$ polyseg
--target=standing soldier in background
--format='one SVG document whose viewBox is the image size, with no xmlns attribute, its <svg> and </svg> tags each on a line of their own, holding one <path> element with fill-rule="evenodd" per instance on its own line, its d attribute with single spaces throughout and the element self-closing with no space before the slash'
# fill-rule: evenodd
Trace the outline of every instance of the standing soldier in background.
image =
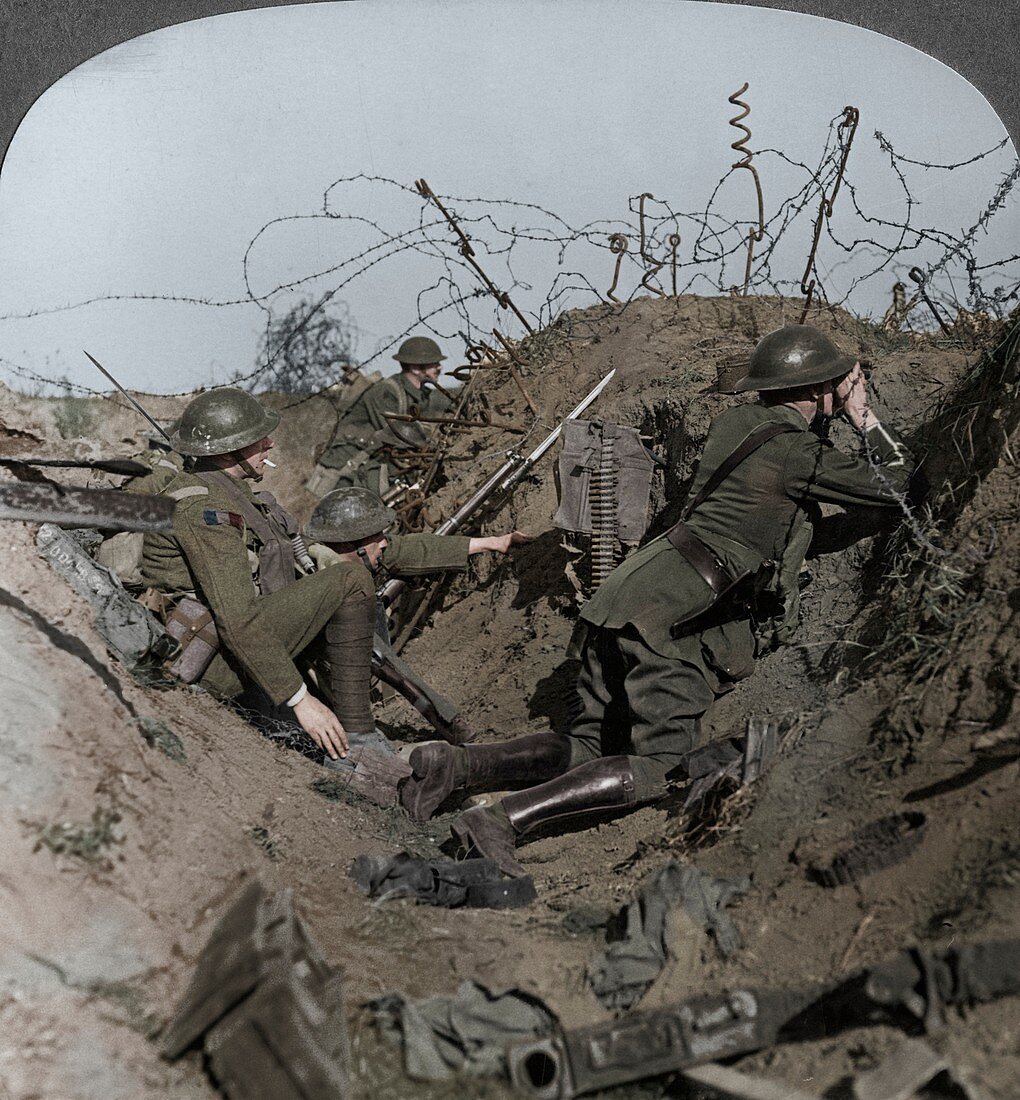
<svg viewBox="0 0 1020 1100">
<path fill-rule="evenodd" d="M 436 386 L 444 356 L 436 342 L 429 337 L 415 336 L 404 341 L 393 358 L 400 363 L 401 373 L 379 380 L 360 394 L 343 416 L 306 485 L 307 490 L 319 499 L 335 487 L 362 486 L 383 498 L 391 488 L 414 480 L 398 470 L 399 453 L 419 450 L 428 442 L 430 434 L 426 425 L 389 420 L 384 414 L 409 415 L 415 408 L 423 418 L 447 415 L 452 407 L 451 399 Z"/>
<path fill-rule="evenodd" d="M 143 602 L 162 615 L 170 633 L 182 640 L 183 652 L 171 669 L 187 683 L 196 681 L 220 699 L 232 699 L 253 683 L 274 704 L 292 708 L 294 718 L 330 759 L 345 755 L 350 740 L 374 735 L 369 698 L 371 650 L 376 598 L 370 575 L 358 564 L 341 561 L 310 575 L 302 575 L 295 555 L 304 549 L 294 543 L 298 525 L 269 493 L 253 492 L 250 484 L 260 482 L 280 416 L 246 392 L 230 387 L 203 392 L 186 406 L 171 441 L 175 452 L 193 459 L 192 469 L 178 473 L 161 491 L 177 502 L 172 533 L 145 533 L 141 577 L 148 587 Z M 323 644 L 328 659 L 332 710 L 309 692 L 296 657 L 307 667 L 316 653 L 313 643 Z"/>
<path fill-rule="evenodd" d="M 424 821 L 455 789 L 500 790 L 513 783 L 533 784 L 491 806 L 468 809 L 453 825 L 453 833 L 466 849 L 497 860 L 508 874 L 524 874 L 513 853 L 519 838 L 544 823 L 561 818 L 590 823 L 593 813 L 630 808 L 660 798 L 670 779 L 688 779 L 689 754 L 702 745 L 701 718 L 712 702 L 752 672 L 756 656 L 790 637 L 798 620 L 800 571 L 821 503 L 898 508 L 915 463 L 903 443 L 871 410 L 860 366 L 822 333 L 808 326 L 788 325 L 765 336 L 754 349 L 748 375 L 737 384 L 736 392 L 757 391 L 761 400 L 727 409 L 713 421 L 681 521 L 618 565 L 581 612 L 569 650 L 581 662 L 577 686 L 582 708 L 566 736 L 546 731 L 500 743 L 457 747 L 436 743 L 418 747 L 409 758 L 414 773 L 402 789 L 402 802 L 414 818 Z M 862 437 L 864 455 L 846 455 L 808 429 L 818 415 L 843 414 Z"/>
</svg>

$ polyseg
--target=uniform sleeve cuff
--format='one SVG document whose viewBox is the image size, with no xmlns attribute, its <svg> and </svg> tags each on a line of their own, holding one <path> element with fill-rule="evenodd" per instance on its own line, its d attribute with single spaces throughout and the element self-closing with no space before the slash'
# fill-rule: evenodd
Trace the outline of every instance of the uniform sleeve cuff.
<svg viewBox="0 0 1020 1100">
<path fill-rule="evenodd" d="M 298 704 L 307 694 L 308 689 L 306 684 L 303 681 L 298 691 L 293 694 L 290 698 L 286 700 L 286 705 L 292 707 Z"/>
</svg>

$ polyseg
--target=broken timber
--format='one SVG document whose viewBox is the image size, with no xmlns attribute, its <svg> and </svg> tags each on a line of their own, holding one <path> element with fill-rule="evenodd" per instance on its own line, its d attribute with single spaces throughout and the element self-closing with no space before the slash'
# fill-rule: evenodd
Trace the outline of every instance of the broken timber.
<svg viewBox="0 0 1020 1100">
<path fill-rule="evenodd" d="M 130 494 L 117 490 L 101 490 L 65 487 L 50 483 L 18 483 L 0 485 L 0 520 L 46 523 L 74 527 L 94 526 L 113 531 L 142 531 L 171 532 L 175 502 L 165 497 L 142 494 Z"/>
<path fill-rule="evenodd" d="M 201 1041 L 209 1060 L 210 1071 L 227 1096 L 235 1100 L 343 1100 L 348 1094 L 349 1051 L 345 1029 L 340 976 L 325 961 L 294 908 L 291 890 L 270 894 L 259 882 L 251 883 L 221 919 L 198 959 L 190 986 L 161 1037 L 161 1053 L 172 1060 Z"/>
</svg>

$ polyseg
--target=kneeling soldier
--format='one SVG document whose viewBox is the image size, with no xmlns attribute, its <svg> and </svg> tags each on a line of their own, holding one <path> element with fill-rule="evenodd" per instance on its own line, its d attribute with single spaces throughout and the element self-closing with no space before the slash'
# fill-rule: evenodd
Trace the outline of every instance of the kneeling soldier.
<svg viewBox="0 0 1020 1100">
<path fill-rule="evenodd" d="M 172 478 L 160 491 L 177 502 L 172 534 L 146 533 L 141 574 L 151 601 L 158 603 L 171 632 L 184 633 L 185 651 L 176 667 L 186 682 L 196 681 L 220 699 L 233 698 L 252 682 L 276 705 L 287 704 L 308 736 L 332 758 L 346 754 L 350 734 L 370 735 L 374 725 L 369 704 L 370 666 L 375 600 L 371 577 L 358 565 L 343 561 L 305 577 L 295 559 L 296 522 L 267 492 L 253 492 L 249 482 L 260 482 L 280 416 L 240 389 L 224 388 L 204 392 L 188 404 L 171 438 L 175 452 L 194 458 L 193 468 Z M 295 660 L 319 640 L 323 643 L 330 665 L 333 711 L 309 692 Z M 191 645 L 203 659 L 188 661 Z"/>
<path fill-rule="evenodd" d="M 380 379 L 362 392 L 344 414 L 306 486 L 311 495 L 321 498 L 327 490 L 345 486 L 365 487 L 381 496 L 414 480 L 414 473 L 401 467 L 414 459 L 414 453 L 429 444 L 430 432 L 427 424 L 389 420 L 387 414 L 407 415 L 415 408 L 422 417 L 440 417 L 451 412 L 452 402 L 443 391 L 436 388 L 444 356 L 436 342 L 427 337 L 416 336 L 405 340 L 393 358 L 400 364 L 400 373 Z"/>
<path fill-rule="evenodd" d="M 469 556 L 488 551 L 505 555 L 514 546 L 530 541 L 528 536 L 516 530 L 507 534 L 481 537 L 454 535 L 412 534 L 399 535 L 386 533 L 396 518 L 396 513 L 371 491 L 360 487 L 349 487 L 331 491 L 319 502 L 304 530 L 311 556 L 321 568 L 340 561 L 361 562 L 376 576 L 381 572 L 402 577 L 418 575 L 437 571 L 466 569 Z"/>
<path fill-rule="evenodd" d="M 414 773 L 401 794 L 406 809 L 419 821 L 428 818 L 454 789 L 499 789 L 513 783 L 539 784 L 509 795 L 491 808 L 474 808 L 461 815 L 452 830 L 464 847 L 496 860 L 510 875 L 524 872 L 513 856 L 518 837 L 552 819 L 590 820 L 592 812 L 629 808 L 661 797 L 670 778 L 686 778 L 685 755 L 701 745 L 700 719 L 712 702 L 752 671 L 755 657 L 772 643 L 785 641 L 796 625 L 799 601 L 797 581 L 820 502 L 897 508 L 914 463 L 899 437 L 879 423 L 869 405 L 861 368 L 815 328 L 790 324 L 761 339 L 737 391 L 759 391 L 760 401 L 727 409 L 713 421 L 682 521 L 618 565 L 581 612 L 570 649 L 580 662 L 578 689 L 582 707 L 567 736 L 544 732 L 494 744 L 453 747 L 437 743 L 419 747 L 409 757 Z M 814 416 L 842 413 L 862 436 L 867 454 L 859 458 L 847 456 L 808 429 Z"/>
<path fill-rule="evenodd" d="M 320 568 L 340 561 L 364 564 L 377 587 L 386 576 L 406 577 L 440 571 L 465 570 L 469 557 L 485 551 L 506 555 L 511 547 L 529 541 L 529 537 L 518 531 L 486 537 L 424 534 L 394 535 L 386 532 L 397 516 L 377 495 L 362 487 L 351 487 L 330 491 L 317 506 L 305 529 L 310 554 Z M 377 613 L 379 660 L 377 675 L 404 695 L 435 724 L 446 740 L 458 745 L 474 738 L 474 732 L 452 703 L 419 678 L 410 667 L 389 647 L 385 611 L 380 604 Z"/>
</svg>

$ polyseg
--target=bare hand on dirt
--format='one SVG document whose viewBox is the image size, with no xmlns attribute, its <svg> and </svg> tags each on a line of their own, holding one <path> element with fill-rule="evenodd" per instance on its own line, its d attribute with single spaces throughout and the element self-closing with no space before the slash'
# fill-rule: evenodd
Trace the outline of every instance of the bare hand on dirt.
<svg viewBox="0 0 1020 1100">
<path fill-rule="evenodd" d="M 511 547 L 532 541 L 532 537 L 522 532 L 516 530 L 503 535 L 472 538 L 469 547 L 469 554 L 487 551 L 503 554 L 508 553 Z"/>
<path fill-rule="evenodd" d="M 857 429 L 864 431 L 878 422 L 871 411 L 868 399 L 864 375 L 859 361 L 837 386 L 836 393 L 841 405 L 841 411 Z"/>
<path fill-rule="evenodd" d="M 333 759 L 347 756 L 348 742 L 346 732 L 334 713 L 319 700 L 310 694 L 306 694 L 293 708 L 294 716 L 311 739 Z"/>
</svg>

